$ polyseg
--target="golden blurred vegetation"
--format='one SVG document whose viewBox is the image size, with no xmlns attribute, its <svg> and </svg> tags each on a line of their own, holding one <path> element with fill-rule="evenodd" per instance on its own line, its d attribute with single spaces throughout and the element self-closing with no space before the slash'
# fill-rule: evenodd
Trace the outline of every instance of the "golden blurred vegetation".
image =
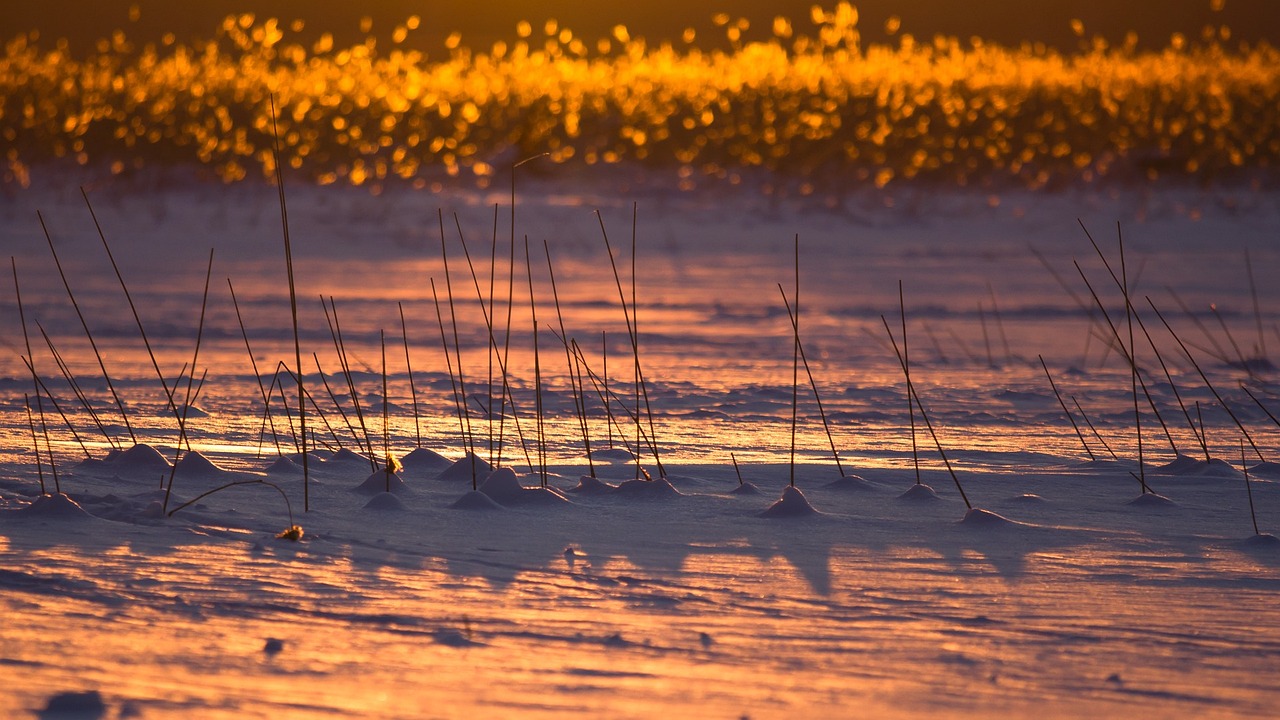
<svg viewBox="0 0 1280 720">
<path fill-rule="evenodd" d="M 1280 157 L 1280 52 L 1268 45 L 1231 45 L 1228 28 L 1209 28 L 1198 38 L 1175 36 L 1160 51 L 1138 50 L 1135 37 L 1118 46 L 1083 37 L 1080 50 L 1069 53 L 1034 46 L 1008 47 L 942 37 L 926 41 L 897 33 L 895 45 L 862 45 L 856 8 L 842 2 L 830 11 L 815 6 L 809 18 L 776 18 L 769 41 L 743 41 L 746 21 L 719 14 L 714 23 L 729 41 L 729 50 L 700 51 L 690 30 L 681 44 L 650 46 L 618 25 L 610 38 L 587 41 L 551 20 L 539 26 L 521 22 L 510 39 L 481 52 L 464 47 L 455 33 L 438 59 L 402 44 L 422 20 L 411 16 L 395 29 L 390 48 L 370 37 L 360 44 L 337 48 L 330 35 L 308 44 L 289 40 L 302 29 L 249 14 L 228 17 L 208 42 L 135 45 L 119 30 L 84 59 L 74 59 L 62 42 L 44 48 L 35 33 L 9 39 L 0 58 L 0 134 L 5 150 L 5 183 L 24 183 L 32 166 L 61 158 L 122 173 L 151 164 L 200 163 L 227 181 L 274 173 L 272 100 L 277 108 L 282 160 L 291 171 L 321 182 L 381 187 L 393 181 L 424 186 L 453 178 L 487 186 L 514 161 L 545 151 L 555 162 L 591 165 L 632 163 L 668 171 L 681 189 L 762 176 L 781 179 L 799 193 L 839 194 L 860 187 L 916 182 L 955 186 L 1046 186 L 1111 179 L 1143 181 L 1168 174 L 1204 182 L 1270 176 Z"/>
</svg>

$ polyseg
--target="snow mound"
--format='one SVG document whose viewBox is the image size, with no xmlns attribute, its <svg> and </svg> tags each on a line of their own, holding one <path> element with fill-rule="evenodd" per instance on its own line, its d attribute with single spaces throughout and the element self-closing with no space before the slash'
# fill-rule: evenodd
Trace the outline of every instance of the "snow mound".
<svg viewBox="0 0 1280 720">
<path fill-rule="evenodd" d="M 503 508 L 487 495 L 477 490 L 475 491 L 469 491 L 449 506 L 451 509 L 472 510 L 498 510 Z"/>
<path fill-rule="evenodd" d="M 1017 526 L 1022 524 L 990 511 L 978 508 L 970 508 L 959 524 L 969 527 L 980 528 L 1004 528 Z"/>
<path fill-rule="evenodd" d="M 487 462 L 473 453 L 467 453 L 463 458 L 455 462 L 439 474 L 436 479 L 443 482 L 462 481 L 470 482 L 473 478 L 487 478 L 495 469 Z"/>
<path fill-rule="evenodd" d="M 39 495 L 29 506 L 18 511 L 24 516 L 45 519 L 67 519 L 72 520 L 89 519 L 93 517 L 76 502 L 66 495 L 60 493 Z"/>
<path fill-rule="evenodd" d="M 502 468 L 492 472 L 489 476 L 479 487 L 479 491 L 498 503 L 504 505 L 547 504 L 567 502 L 566 498 L 553 490 L 541 487 L 525 488 L 510 468 Z"/>
<path fill-rule="evenodd" d="M 569 492 L 584 494 L 593 494 L 609 492 L 617 487 L 594 477 L 584 475 L 580 477 L 577 485 L 569 490 Z"/>
<path fill-rule="evenodd" d="M 1249 468 L 1249 472 L 1251 476 L 1257 476 L 1271 478 L 1280 478 L 1280 462 L 1276 462 L 1266 461 Z"/>
<path fill-rule="evenodd" d="M 281 456 L 268 467 L 265 471 L 269 474 L 301 474 L 302 470 L 301 466 L 295 463 L 287 457 Z"/>
<path fill-rule="evenodd" d="M 759 488 L 754 484 L 750 482 L 744 482 L 735 487 L 731 492 L 732 494 L 743 495 L 756 495 L 760 494 Z"/>
<path fill-rule="evenodd" d="M 632 462 L 636 460 L 637 456 L 628 450 L 621 448 L 608 448 L 591 451 L 591 457 L 596 460 L 612 462 Z"/>
<path fill-rule="evenodd" d="M 359 486 L 352 488 L 353 492 L 369 495 L 374 495 L 386 492 L 398 493 L 407 491 L 408 487 L 397 473 L 388 473 L 382 469 L 372 472 Z"/>
<path fill-rule="evenodd" d="M 919 483 L 912 486 L 898 496 L 899 499 L 914 501 L 927 501 L 940 499 L 936 492 L 932 487 L 926 484 Z"/>
<path fill-rule="evenodd" d="M 177 408 L 178 415 L 187 419 L 207 418 L 211 416 L 207 411 L 195 405 L 189 405 L 187 406 L 181 406 Z M 162 416 L 172 414 L 166 409 L 156 414 Z"/>
<path fill-rule="evenodd" d="M 1193 457 L 1179 454 L 1174 460 L 1164 465 L 1155 468 L 1154 473 L 1192 477 L 1217 477 L 1230 478 L 1239 476 L 1239 471 L 1227 462 L 1217 458 L 1212 458 L 1206 461 Z"/>
<path fill-rule="evenodd" d="M 818 513 L 809 503 L 801 491 L 793 486 L 788 486 L 784 490 L 779 500 L 765 510 L 758 514 L 759 517 L 771 518 L 802 517 Z"/>
<path fill-rule="evenodd" d="M 327 462 L 343 464 L 368 464 L 370 459 L 346 448 L 344 448 L 337 451 Z"/>
<path fill-rule="evenodd" d="M 851 490 L 860 491 L 875 490 L 874 484 L 867 480 L 857 475 L 847 475 L 823 486 L 824 488 L 840 490 Z"/>
<path fill-rule="evenodd" d="M 375 495 L 364 505 L 364 509 L 384 511 L 402 511 L 407 509 L 403 503 L 395 494 L 383 491 Z"/>
<path fill-rule="evenodd" d="M 449 460 L 440 454 L 427 448 L 419 447 L 404 456 L 401 460 L 401 464 L 407 469 L 411 470 L 444 468 L 450 464 Z"/>
<path fill-rule="evenodd" d="M 184 477 L 191 477 L 206 478 L 228 473 L 225 469 L 219 467 L 198 451 L 193 451 L 186 454 L 178 463 L 176 469 L 177 474 Z"/>
<path fill-rule="evenodd" d="M 667 479 L 663 478 L 649 480 L 630 480 L 622 482 L 612 491 L 614 494 L 625 495 L 632 497 L 655 498 L 678 497 L 683 495 Z"/>
<path fill-rule="evenodd" d="M 1164 496 L 1152 492 L 1142 494 L 1125 504 L 1137 507 L 1164 508 L 1176 507 L 1177 503 Z"/>
<path fill-rule="evenodd" d="M 1257 548 L 1280 548 L 1280 539 L 1269 533 L 1259 533 L 1247 538 L 1243 543 L 1247 546 Z"/>
<path fill-rule="evenodd" d="M 143 472 L 150 471 L 168 471 L 172 464 L 156 449 L 151 445 L 139 443 L 124 451 L 112 451 L 104 460 L 118 470 Z"/>
<path fill-rule="evenodd" d="M 1048 503 L 1043 497 L 1033 493 L 1025 493 L 1007 499 L 1006 502 L 1013 504 L 1026 504 L 1030 505 L 1043 504 Z"/>
</svg>

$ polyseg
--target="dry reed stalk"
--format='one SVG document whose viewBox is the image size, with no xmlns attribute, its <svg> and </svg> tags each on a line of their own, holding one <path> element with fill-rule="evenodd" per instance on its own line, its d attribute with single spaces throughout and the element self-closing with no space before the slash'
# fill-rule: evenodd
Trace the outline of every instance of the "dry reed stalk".
<svg viewBox="0 0 1280 720">
<path fill-rule="evenodd" d="M 949 461 L 915 388 L 913 382 L 908 382 L 908 390 L 920 411 L 937 449 L 968 510 L 974 509 Z M 909 371 L 905 359 L 899 348 L 885 317 L 881 316 L 886 331 L 893 345 L 895 353 L 903 370 L 905 376 Z"/>
<path fill-rule="evenodd" d="M 1052 390 L 1060 405 L 1076 433 L 1083 447 L 1091 460 L 1096 460 L 1096 458 L 1085 440 L 1084 436 L 1074 418 L 1067 408 L 1056 386 L 1045 361 L 1042 355 L 1037 355 L 1038 358 L 1049 382 Z"/>
<path fill-rule="evenodd" d="M 798 324 L 798 319 L 793 311 L 782 286 L 779 282 L 778 286 L 796 336 L 796 345 L 808 377 L 810 385 L 814 393 L 816 402 L 820 415 L 840 476 L 845 477 L 843 467 L 835 444 L 834 439 L 817 386 L 801 341 L 799 337 Z"/>
<path fill-rule="evenodd" d="M 109 390 L 121 415 L 132 442 L 137 445 L 137 440 L 123 404 L 116 390 L 85 318 L 74 296 L 62 267 L 51 237 L 41 213 L 36 212 L 61 279 L 92 348 Z"/>
<path fill-rule="evenodd" d="M 411 397 L 414 420 L 416 447 L 420 448 L 422 444 L 419 417 L 419 409 L 415 384 L 410 356 L 409 343 L 407 332 L 407 326 L 402 303 L 397 302 L 402 329 L 402 336 L 406 361 L 406 365 L 411 393 Z"/>
<path fill-rule="evenodd" d="M 287 208 L 275 104 L 275 98 L 273 93 L 270 97 L 270 104 L 273 138 L 273 157 L 281 216 L 284 248 L 290 299 L 290 305 L 295 352 L 295 365 L 297 369 L 298 395 L 298 405 L 304 487 L 304 512 L 309 512 L 309 467 L 308 463 L 305 402 L 299 331 L 297 300 Z"/>
<path fill-rule="evenodd" d="M 251 347 L 234 288 L 231 279 L 227 277 L 227 281 L 238 323 L 255 378 L 260 391 L 260 396 L 264 403 L 265 425 L 269 423 L 274 443 L 278 454 L 282 454 L 278 436 L 273 417 L 270 410 L 270 401 L 265 387 L 262 382 L 261 376 Z"/>
</svg>

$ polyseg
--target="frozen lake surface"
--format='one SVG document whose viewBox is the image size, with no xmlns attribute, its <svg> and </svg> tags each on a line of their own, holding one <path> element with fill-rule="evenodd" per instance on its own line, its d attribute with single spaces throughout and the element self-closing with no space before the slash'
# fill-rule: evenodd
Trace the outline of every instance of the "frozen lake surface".
<svg viewBox="0 0 1280 720">
<path fill-rule="evenodd" d="M 0 295 L 0 662 L 6 666 L 0 715 L 32 717 L 60 696 L 104 717 L 543 717 L 1046 716 L 1270 717 L 1280 697 L 1280 627 L 1275 622 L 1280 546 L 1253 532 L 1249 492 L 1262 534 L 1275 529 L 1280 509 L 1276 391 L 1269 353 L 1280 347 L 1276 195 L 1247 189 L 1138 188 L 1054 193 L 899 190 L 858 194 L 839 212 L 727 193 L 696 195 L 543 178 L 520 185 L 514 234 L 506 192 L 289 186 L 288 197 L 310 441 L 319 444 L 304 485 L 280 390 L 296 416 L 297 386 L 278 366 L 296 364 L 276 190 L 253 181 L 226 186 L 153 171 L 85 187 L 169 386 L 187 392 L 210 248 L 215 255 L 194 381 L 203 379 L 176 473 L 169 469 L 180 441 L 177 424 L 74 178 L 41 175 L 0 202 L 4 250 L 15 259 L 35 367 L 46 384 L 36 402 L 13 285 Z M 1079 225 L 1084 223 L 1119 274 L 1116 222 L 1123 228 L 1130 293 L 1160 356 L 1135 325 L 1138 364 L 1152 401 L 1140 401 L 1143 467 L 1139 473 L 1131 374 L 1073 261 L 1078 261 L 1127 345 L 1124 300 Z M 923 480 L 937 496 L 917 491 L 905 383 L 884 326 L 901 342 L 898 283 L 903 283 L 913 383 L 973 513 L 915 411 Z M 794 473 L 790 467 L 794 333 L 778 285 L 795 302 L 795 235 L 800 236 L 800 336 L 831 436 L 801 365 Z M 518 413 L 485 420 L 503 379 L 491 366 L 486 314 L 503 324 L 514 296 L 507 377 Z M 472 493 L 472 471 L 463 457 L 467 425 L 478 456 L 513 469 L 524 487 Z M 586 432 L 598 459 L 588 466 L 560 334 L 563 326 L 586 360 Z M 652 421 L 641 423 L 644 481 L 624 456 L 638 445 L 629 320 L 635 320 Z M 38 209 L 130 422 L 126 427 L 48 250 Z M 381 467 L 352 454 L 364 444 L 406 460 L 398 491 Z M 793 478 L 813 511 L 762 516 Z M 1145 299 L 1159 307 L 1213 384 L 1211 391 Z M 38 496 L 55 489 L 39 415 L 42 407 L 65 501 Z M 523 237 L 527 236 L 539 330 L 536 366 Z M 49 349 L 55 346 L 99 420 L 80 405 Z M 337 351 L 319 297 L 335 301 L 344 342 Z M 460 424 L 451 377 L 461 362 L 469 402 Z M 625 318 L 601 230 L 608 233 L 629 310 Z M 1037 357 L 1042 356 L 1081 434 L 1069 423 Z M 227 280 L 232 281 L 258 373 L 247 354 Z M 273 537 L 295 521 L 306 532 L 298 543 Z M 188 501 L 229 482 L 245 482 L 166 515 Z M 545 421 L 540 444 L 535 415 L 540 383 Z M 610 488 L 586 493 L 591 468 Z M 633 201 L 636 303 L 631 306 Z M 445 459 L 404 458 L 421 446 Z"/>
</svg>

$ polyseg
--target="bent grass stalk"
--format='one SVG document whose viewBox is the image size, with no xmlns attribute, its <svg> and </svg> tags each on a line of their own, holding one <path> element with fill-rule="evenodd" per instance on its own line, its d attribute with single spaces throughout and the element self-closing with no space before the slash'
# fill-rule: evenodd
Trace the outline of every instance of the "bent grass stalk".
<svg viewBox="0 0 1280 720">
<path fill-rule="evenodd" d="M 182 445 L 188 441 L 187 432 L 187 422 L 193 399 L 192 391 L 195 367 L 197 367 L 207 306 L 208 293 L 214 254 L 212 247 L 210 252 L 194 350 L 190 367 L 192 371 L 188 376 L 187 390 L 178 424 L 179 428 L 179 441 L 175 450 L 175 455 L 167 485 L 162 509 L 167 511 L 173 484 L 182 449 Z M 207 368 L 202 375 L 201 382 L 201 387 L 207 374 Z M 304 452 L 305 456 L 305 435 L 304 437 Z"/>
<path fill-rule="evenodd" d="M 1260 450 L 1250 434 L 1243 424 L 1216 390 L 1201 367 L 1182 340 L 1174 330 L 1149 297 L 1145 298 L 1166 328 L 1174 338 L 1215 398 L 1241 431 L 1261 461 L 1266 461 Z"/>
<path fill-rule="evenodd" d="M 575 367 L 576 363 L 572 360 L 570 346 L 564 343 L 567 370 L 569 374 L 571 387 L 571 393 L 583 438 L 585 453 L 589 466 L 590 476 L 595 479 L 596 475 L 592 454 L 586 416 L 585 401 Z M 543 244 L 546 257 L 553 296 L 561 338 L 568 338 L 565 326 L 554 273 L 554 268 L 548 242 L 544 239 Z"/>
<path fill-rule="evenodd" d="M 638 457 L 643 447 L 653 448 L 652 439 L 640 429 L 640 434 L 644 442 L 633 448 L 628 441 L 620 423 L 616 419 L 610 408 L 610 398 L 621 408 L 630 422 L 639 422 L 639 415 L 633 412 L 627 404 L 626 399 L 622 397 L 615 391 L 609 390 L 607 397 L 604 393 L 599 376 L 592 370 L 577 342 L 570 342 L 574 353 L 591 380 L 595 391 L 603 404 L 609 422 L 613 423 L 620 439 L 627 451 Z M 552 330 L 552 334 L 562 343 L 566 341 Z"/>
<path fill-rule="evenodd" d="M 276 484 L 264 479 L 256 479 L 254 480 L 243 480 L 230 482 L 206 492 L 182 504 L 167 512 L 167 516 L 171 517 L 178 512 L 213 494 L 235 487 L 257 485 L 265 486 L 276 490 L 285 502 L 290 524 L 284 531 L 276 535 L 277 539 L 286 539 L 294 541 L 300 540 L 303 535 L 303 529 L 295 523 L 290 502 L 286 493 Z"/>
<path fill-rule="evenodd" d="M 1080 276 L 1088 288 L 1095 302 L 1119 346 L 1121 352 L 1131 367 L 1131 382 L 1140 383 L 1153 410 L 1159 419 L 1159 414 L 1142 378 L 1136 369 L 1136 365 L 1128 349 L 1124 344 L 1118 331 L 1108 314 L 1100 299 L 1078 262 L 1073 261 Z M 1145 494 L 1152 492 L 1145 480 L 1145 473 L 1142 452 L 1140 419 L 1137 429 L 1139 445 L 1139 466 L 1140 474 L 1134 476 L 1140 483 L 1141 492 Z M 1126 296 L 1126 305 L 1130 304 Z"/>
<path fill-rule="evenodd" d="M 402 302 L 397 302 L 402 329 L 402 334 L 408 377 L 411 393 L 411 398 L 414 421 L 416 447 L 420 448 L 422 444 L 419 417 L 419 408 L 410 355 L 407 327 Z"/>
<path fill-rule="evenodd" d="M 51 353 L 57 367 L 78 401 L 112 448 L 118 449 L 118 444 L 110 436 L 75 377 L 39 321 L 37 319 L 36 324 Z M 41 379 L 38 384 L 45 389 L 46 395 L 66 421 L 66 416 L 56 398 Z M 68 421 L 68 428 L 79 442 L 79 435 Z"/>
<path fill-rule="evenodd" d="M 1240 439 L 1240 450 L 1243 476 L 1246 488 L 1253 527 L 1256 535 L 1261 535 L 1257 522 L 1256 515 L 1252 492 L 1251 483 L 1249 476 L 1244 447 L 1244 441 Z"/>
<path fill-rule="evenodd" d="M 575 363 L 580 366 L 579 372 L 585 371 L 588 379 L 592 382 L 593 389 L 600 400 L 606 416 L 606 423 L 610 436 L 610 445 L 609 449 L 613 449 L 612 439 L 615 429 L 620 442 L 628 452 L 636 453 L 640 451 L 637 447 L 634 452 L 613 412 L 611 398 L 616 398 L 620 405 L 623 401 L 617 394 L 609 389 L 606 376 L 602 377 L 596 375 L 587 362 L 584 354 L 577 342 L 571 340 L 570 344 L 575 358 Z M 557 337 L 563 343 L 563 338 Z"/>
<path fill-rule="evenodd" d="M 452 291 L 442 210 L 438 210 L 439 227 L 442 253 L 442 261 L 445 277 L 447 298 L 450 310 L 453 339 L 453 350 L 456 362 L 457 378 L 464 421 L 464 443 L 472 472 L 473 490 L 477 484 L 477 473 L 474 440 L 471 423 L 471 414 L 466 390 L 464 372 L 462 367 L 456 309 Z"/>
<path fill-rule="evenodd" d="M 958 478 L 947 457 L 934 428 L 916 391 L 912 381 L 907 381 L 907 388 L 919 409 L 942 460 L 968 509 L 972 510 L 973 508 Z M 892 344 L 905 376 L 908 371 L 905 359 L 898 347 L 886 318 L 881 316 L 884 326 Z"/>
<path fill-rule="evenodd" d="M 487 309 L 485 299 L 481 289 L 457 215 L 455 213 L 454 217 L 461 243 L 485 323 L 488 336 L 489 363 L 492 363 L 494 355 L 498 355 L 496 340 L 492 322 L 493 297 L 491 292 Z M 516 432 L 528 458 L 527 446 L 519 420 L 519 416 L 507 375 L 507 358 L 504 353 L 498 357 L 499 369 L 503 376 L 503 403 L 499 408 L 505 412 L 505 403 L 509 401 Z M 494 447 L 492 429 L 493 416 L 492 411 L 492 380 L 490 377 L 487 388 L 488 394 L 486 403 L 476 402 L 479 410 L 484 413 L 488 424 L 490 464 L 494 462 Z M 500 433 L 505 430 L 503 420 L 499 421 Z"/>
<path fill-rule="evenodd" d="M 260 391 L 260 395 L 264 403 L 266 424 L 269 422 L 274 444 L 278 454 L 282 455 L 278 435 L 270 409 L 270 401 L 265 387 L 262 382 L 261 376 L 251 347 L 234 288 L 231 279 L 227 278 L 228 285 L 238 323 L 254 375 L 255 380 Z"/>
<path fill-rule="evenodd" d="M 1207 442 L 1192 420 L 1170 371 L 1152 337 L 1146 327 L 1139 314 L 1135 312 L 1134 317 L 1138 322 L 1139 326 L 1153 351 L 1180 408 L 1197 442 L 1200 446 L 1204 454 L 1206 463 L 1211 460 L 1210 453 L 1207 446 Z"/>
<path fill-rule="evenodd" d="M 43 380 L 37 376 L 37 395 L 36 399 L 37 405 L 42 406 L 42 400 L 40 394 L 40 389 L 43 388 L 45 394 L 51 402 L 76 441 L 86 455 L 86 459 L 91 459 L 91 454 L 65 412 L 52 394 Z M 29 359 L 25 356 L 20 356 L 25 365 L 31 370 L 31 364 Z"/>
<path fill-rule="evenodd" d="M 56 365 L 64 380 L 71 389 L 78 402 L 111 447 L 118 449 L 118 443 L 110 436 L 100 418 L 69 367 L 45 330 L 42 325 L 37 319 L 36 324 Z M 57 405 L 56 398 L 49 392 L 49 399 Z M 45 385 L 42 380 L 41 385 Z"/>
<path fill-rule="evenodd" d="M 37 210 L 37 215 L 64 287 L 89 341 L 104 377 L 105 381 L 119 411 L 132 442 L 137 445 L 137 440 L 122 401 L 116 390 L 85 318 L 76 300 L 62 267 L 51 237 L 41 213 Z"/>
<path fill-rule="evenodd" d="M 383 448 L 385 460 L 384 472 L 385 476 L 385 491 L 390 493 L 390 478 L 393 471 L 393 461 L 389 447 L 389 402 L 387 390 L 386 345 L 384 330 L 380 329 L 382 392 L 382 414 Z"/>
<path fill-rule="evenodd" d="M 792 317 L 793 341 L 793 372 L 792 395 L 792 412 L 790 432 L 790 454 L 789 458 L 790 478 L 789 485 L 795 487 L 795 468 L 796 440 L 798 420 L 798 363 L 800 351 L 799 328 L 798 317 L 800 310 L 799 238 L 797 233 L 795 237 L 795 313 Z"/>
<path fill-rule="evenodd" d="M 364 447 L 371 466 L 371 471 L 376 471 L 377 467 L 374 448 L 350 368 L 348 357 L 345 347 L 345 341 L 341 328 L 335 297 L 329 296 L 329 308 L 332 312 L 331 334 L 348 387 L 351 398 L 364 440 Z"/>
<path fill-rule="evenodd" d="M 31 410 L 30 394 L 24 393 L 24 405 L 28 421 L 32 442 L 33 450 L 35 454 L 39 483 L 42 495 L 48 494 L 44 478 L 43 466 L 33 416 Z"/>
<path fill-rule="evenodd" d="M 533 335 L 535 393 L 535 401 L 536 435 L 538 445 L 537 452 L 539 462 L 538 471 L 540 475 L 541 485 L 545 487 L 547 481 L 546 466 L 544 417 L 539 345 L 539 324 L 536 312 L 536 304 L 528 240 L 527 235 L 524 240 L 525 260 L 529 293 L 529 297 Z"/>
<path fill-rule="evenodd" d="M 1089 417 L 1073 394 L 1070 396 L 1074 405 L 1095 437 L 1099 442 L 1115 460 L 1119 460 L 1118 456 L 1106 442 L 1094 426 Z"/>
<path fill-rule="evenodd" d="M 793 312 L 782 285 L 778 283 L 778 287 L 785 305 L 796 336 L 796 346 L 798 350 L 809 380 L 826 434 L 828 438 L 839 474 L 843 479 L 845 475 L 826 413 L 822 403 L 817 385 L 801 341 L 799 337 L 798 319 Z"/>
<path fill-rule="evenodd" d="M 1077 435 L 1084 449 L 1091 460 L 1097 460 L 1087 443 L 1079 427 L 1074 418 L 1068 410 L 1044 360 L 1042 355 L 1037 355 L 1038 358 L 1043 368 L 1052 390 L 1059 403 Z"/>
<path fill-rule="evenodd" d="M 912 450 L 913 466 L 915 474 L 915 485 L 922 485 L 917 437 L 917 430 L 914 415 L 913 400 L 909 391 L 907 394 Z M 907 383 L 910 384 L 911 380 L 909 372 L 909 357 L 903 284 L 900 279 L 898 283 L 901 327 L 902 333 L 902 349 Z M 938 347 L 938 352 L 945 363 L 945 358 Z M 934 346 L 938 345 L 936 339 L 934 339 Z"/>
<path fill-rule="evenodd" d="M 638 426 L 640 422 L 639 405 L 639 393 L 644 392 L 646 407 L 648 403 L 647 389 L 638 351 L 638 341 L 636 329 L 632 322 L 633 308 L 629 310 L 622 286 L 620 277 L 601 213 L 597 210 L 595 212 L 610 261 L 611 267 L 619 294 L 625 321 L 634 356 L 635 385 L 637 394 L 636 401 L 637 408 L 636 419 Z M 633 304 L 635 297 L 635 238 L 636 216 L 635 208 L 633 204 Z M 653 455 L 661 477 L 667 477 L 661 461 L 655 440 L 652 444 Z M 650 427 L 650 437 L 654 437 L 651 411 L 649 415 Z M 642 430 L 637 426 L 637 448 L 641 445 L 639 438 Z M 637 478 L 641 470 L 637 452 Z"/>
<path fill-rule="evenodd" d="M 452 359 L 445 330 L 440 303 L 433 277 L 430 281 L 434 304 L 437 316 L 441 339 L 447 370 L 450 380 L 455 409 L 458 418 L 460 434 L 463 438 L 465 451 L 466 424 L 463 418 L 463 401 L 460 396 L 456 377 L 453 371 Z M 473 473 L 473 491 L 476 487 L 475 477 Z"/>
<path fill-rule="evenodd" d="M 179 412 L 173 399 L 173 393 L 176 388 L 171 389 L 160 368 L 134 302 L 108 243 L 104 233 L 84 187 L 80 186 L 80 190 L 113 269 L 127 300 L 150 360 L 165 393 L 171 411 L 177 421 Z"/>
</svg>

